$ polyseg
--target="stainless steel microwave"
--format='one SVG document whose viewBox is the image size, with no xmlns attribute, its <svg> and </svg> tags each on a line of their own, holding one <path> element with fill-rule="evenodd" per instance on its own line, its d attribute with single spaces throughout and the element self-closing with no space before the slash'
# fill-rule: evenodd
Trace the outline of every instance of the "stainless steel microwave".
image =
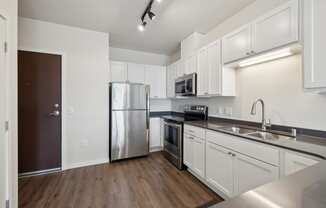
<svg viewBox="0 0 326 208">
<path fill-rule="evenodd" d="M 175 92 L 176 96 L 196 96 L 197 94 L 197 74 L 195 73 L 187 75 L 186 75 L 175 80 Z"/>
</svg>

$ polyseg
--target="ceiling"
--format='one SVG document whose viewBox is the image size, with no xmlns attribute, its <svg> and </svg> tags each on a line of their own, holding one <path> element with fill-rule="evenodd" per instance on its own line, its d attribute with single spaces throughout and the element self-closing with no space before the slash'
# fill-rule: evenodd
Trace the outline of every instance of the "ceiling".
<svg viewBox="0 0 326 208">
<path fill-rule="evenodd" d="M 205 33 L 246 6 L 255 0 L 164 0 L 160 3 L 155 2 L 153 6 L 153 11 L 157 14 L 157 18 L 153 21 L 149 22 L 144 32 L 138 31 L 137 26 L 140 22 L 140 17 L 146 6 L 149 0 L 19 0 L 19 16 L 46 21 L 93 30 L 110 33 L 110 46 L 151 52 L 169 55 L 177 50 L 180 42 L 182 40 L 193 32 L 198 32 Z"/>
</svg>

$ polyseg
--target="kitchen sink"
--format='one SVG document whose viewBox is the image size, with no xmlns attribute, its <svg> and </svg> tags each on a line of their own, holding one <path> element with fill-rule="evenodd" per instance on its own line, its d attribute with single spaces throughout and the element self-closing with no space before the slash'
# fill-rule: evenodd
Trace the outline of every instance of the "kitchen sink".
<svg viewBox="0 0 326 208">
<path fill-rule="evenodd" d="M 252 132 L 254 133 L 249 133 L 246 135 L 259 138 L 265 140 L 273 140 L 286 139 L 291 140 L 296 139 L 288 136 L 287 136 L 275 134 L 268 132 Z"/>
<path fill-rule="evenodd" d="M 254 133 L 257 131 L 255 130 L 249 129 L 238 127 L 233 126 L 231 127 L 223 127 L 219 129 L 233 133 L 240 134 L 247 134 Z"/>
</svg>

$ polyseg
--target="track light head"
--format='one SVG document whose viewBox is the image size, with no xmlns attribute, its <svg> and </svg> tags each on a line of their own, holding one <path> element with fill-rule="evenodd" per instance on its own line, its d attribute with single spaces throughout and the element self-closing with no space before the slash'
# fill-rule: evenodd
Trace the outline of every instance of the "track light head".
<svg viewBox="0 0 326 208">
<path fill-rule="evenodd" d="M 154 20 L 156 16 L 151 10 L 150 12 L 149 10 L 148 15 L 150 19 L 150 20 Z"/>
<path fill-rule="evenodd" d="M 140 31 L 144 31 L 145 29 L 145 25 L 146 27 L 147 23 L 148 22 L 144 21 L 138 26 L 138 28 Z"/>
</svg>

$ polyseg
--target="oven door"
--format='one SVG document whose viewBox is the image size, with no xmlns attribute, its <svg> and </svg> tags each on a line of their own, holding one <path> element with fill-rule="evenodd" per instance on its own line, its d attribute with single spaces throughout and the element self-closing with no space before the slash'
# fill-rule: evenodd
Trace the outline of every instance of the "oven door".
<svg viewBox="0 0 326 208">
<path fill-rule="evenodd" d="M 183 125 L 170 122 L 166 122 L 165 120 L 164 125 L 164 151 L 168 153 L 172 156 L 177 159 L 181 159 L 182 153 L 182 126 Z"/>
</svg>

